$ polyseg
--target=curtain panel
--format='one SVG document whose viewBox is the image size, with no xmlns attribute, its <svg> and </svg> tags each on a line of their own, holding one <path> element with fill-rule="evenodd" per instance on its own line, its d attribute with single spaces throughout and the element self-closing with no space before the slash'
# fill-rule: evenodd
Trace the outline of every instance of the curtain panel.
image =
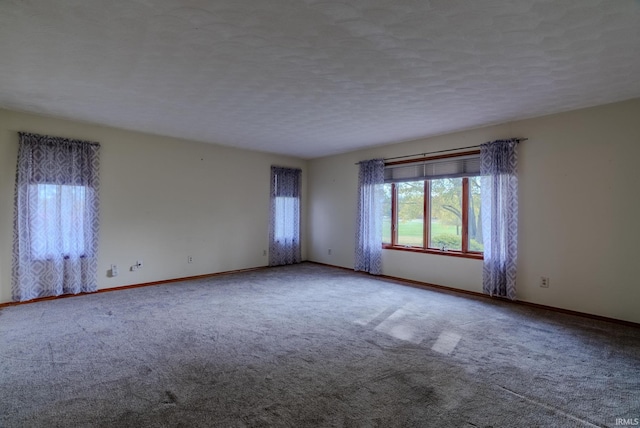
<svg viewBox="0 0 640 428">
<path fill-rule="evenodd" d="M 301 262 L 300 223 L 300 209 L 301 169 L 296 169 L 272 166 L 271 173 L 270 214 L 269 249 L 269 266 L 293 264 Z"/>
<path fill-rule="evenodd" d="M 24 301 L 41 297 L 97 291 L 97 265 L 99 197 L 99 143 L 25 133 L 19 133 L 19 145 L 14 206 L 14 227 L 12 277 L 12 296 L 14 301 Z"/>
<path fill-rule="evenodd" d="M 518 235 L 518 216 L 517 139 L 492 141 L 481 145 L 481 192 L 482 227 L 484 246 L 483 285 L 484 293 L 494 296 L 506 297 L 512 300 L 516 300 L 516 275 Z"/>
<path fill-rule="evenodd" d="M 383 159 L 375 159 L 367 161 L 360 162 L 359 167 L 356 236 L 355 262 L 354 269 L 358 271 L 364 271 L 376 275 L 382 275 L 382 210 L 384 175 L 385 171 Z"/>
</svg>

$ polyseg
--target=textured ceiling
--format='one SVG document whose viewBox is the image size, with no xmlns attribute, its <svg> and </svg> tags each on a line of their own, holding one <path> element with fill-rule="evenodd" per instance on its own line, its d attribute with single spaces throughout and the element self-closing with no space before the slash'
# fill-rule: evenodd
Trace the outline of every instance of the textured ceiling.
<svg viewBox="0 0 640 428">
<path fill-rule="evenodd" d="M 640 0 L 355 0 L 335 1 L 293 0 L 0 0 L 0 107 L 31 112 L 171 136 L 309 158 L 616 101 L 640 97 Z"/>
</svg>

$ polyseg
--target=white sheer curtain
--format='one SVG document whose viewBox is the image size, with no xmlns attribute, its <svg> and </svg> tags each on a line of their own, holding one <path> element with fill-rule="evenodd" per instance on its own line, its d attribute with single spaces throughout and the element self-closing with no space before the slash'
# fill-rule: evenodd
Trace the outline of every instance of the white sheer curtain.
<svg viewBox="0 0 640 428">
<path fill-rule="evenodd" d="M 376 275 L 382 274 L 382 187 L 384 183 L 384 162 L 381 158 L 367 161 L 360 162 L 359 167 L 358 194 L 355 263 L 354 270 L 363 271 Z"/>
<path fill-rule="evenodd" d="M 483 290 L 488 295 L 506 297 L 515 301 L 516 295 L 516 282 L 518 222 L 518 204 L 517 149 L 518 139 L 492 141 L 481 145 L 481 201 L 482 229 L 484 245 Z"/>
<path fill-rule="evenodd" d="M 15 200 L 12 282 L 12 296 L 14 301 L 23 301 L 41 297 L 96 291 L 97 285 L 98 212 L 99 208 L 98 190 L 99 184 L 99 144 L 95 143 L 26 133 L 20 133 Z"/>
<path fill-rule="evenodd" d="M 300 203 L 301 169 L 295 169 L 271 166 L 270 223 L 269 265 L 273 266 L 297 263 L 301 262 L 300 225 Z"/>
</svg>

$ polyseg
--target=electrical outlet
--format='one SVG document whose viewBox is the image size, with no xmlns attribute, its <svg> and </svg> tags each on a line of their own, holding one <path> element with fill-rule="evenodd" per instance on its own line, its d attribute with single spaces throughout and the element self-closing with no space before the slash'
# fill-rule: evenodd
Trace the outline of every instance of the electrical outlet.
<svg viewBox="0 0 640 428">
<path fill-rule="evenodd" d="M 110 275 L 111 277 L 115 277 L 118 276 L 118 269 L 117 265 L 113 264 L 111 266 Z"/>
<path fill-rule="evenodd" d="M 138 260 L 136 263 L 136 267 L 139 269 L 143 267 L 143 262 L 142 260 Z"/>
<path fill-rule="evenodd" d="M 137 271 L 137 267 L 136 265 L 132 265 L 130 268 L 130 271 L 135 272 L 133 271 Z"/>
<path fill-rule="evenodd" d="M 190 264 L 193 263 L 193 258 L 192 256 L 188 256 L 187 258 L 187 262 Z"/>
<path fill-rule="evenodd" d="M 540 277 L 540 287 L 545 288 L 549 288 L 550 283 L 549 278 L 550 277 Z"/>
</svg>

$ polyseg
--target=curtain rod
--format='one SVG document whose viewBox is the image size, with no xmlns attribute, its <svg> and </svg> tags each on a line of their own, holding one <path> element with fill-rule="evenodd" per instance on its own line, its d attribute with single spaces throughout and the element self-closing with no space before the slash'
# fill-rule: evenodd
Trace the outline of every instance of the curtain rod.
<svg viewBox="0 0 640 428">
<path fill-rule="evenodd" d="M 409 155 L 400 156 L 387 158 L 383 158 L 384 161 L 399 159 L 418 156 L 426 156 L 426 155 L 442 153 L 455 151 L 468 149 L 481 147 L 481 143 L 477 145 L 469 146 L 451 149 L 448 149 L 436 151 L 420 153 Z M 527 141 L 529 138 L 514 138 L 519 143 L 523 141 Z M 360 164 L 362 162 L 357 162 L 356 165 Z"/>
</svg>

